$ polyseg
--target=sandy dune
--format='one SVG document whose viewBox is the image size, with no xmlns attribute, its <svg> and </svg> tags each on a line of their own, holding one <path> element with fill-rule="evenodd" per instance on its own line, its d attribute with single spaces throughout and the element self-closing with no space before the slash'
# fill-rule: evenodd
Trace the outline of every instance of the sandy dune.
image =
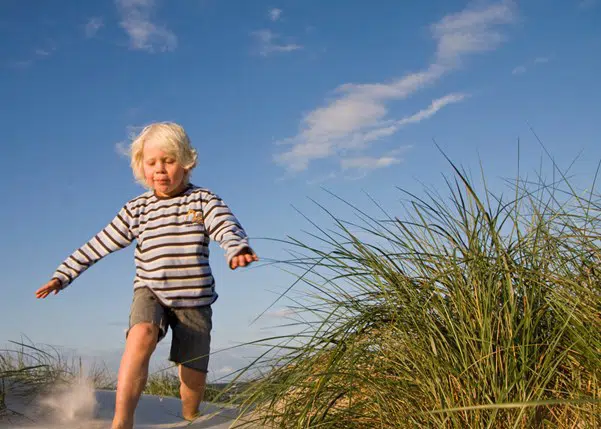
<svg viewBox="0 0 601 429">
<path fill-rule="evenodd" d="M 58 388 L 35 400 L 27 401 L 21 398 L 11 397 L 7 398 L 7 404 L 11 410 L 21 413 L 23 416 L 13 415 L 0 419 L 0 428 L 57 429 L 93 429 L 98 428 L 109 429 L 113 414 L 115 397 L 115 391 L 94 390 L 84 384 Z M 208 403 L 202 403 L 200 409 L 203 415 L 198 420 L 191 424 L 181 418 L 181 402 L 175 398 L 162 398 L 157 396 L 143 395 L 136 411 L 136 421 L 135 428 L 142 429 L 181 428 L 179 427 L 225 429 L 231 427 L 237 415 L 236 409 L 224 407 Z"/>
</svg>

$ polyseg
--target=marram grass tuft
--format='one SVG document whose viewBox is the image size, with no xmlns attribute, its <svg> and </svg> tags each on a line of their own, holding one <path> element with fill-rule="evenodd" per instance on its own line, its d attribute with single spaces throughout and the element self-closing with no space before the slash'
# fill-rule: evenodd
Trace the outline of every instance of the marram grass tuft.
<svg viewBox="0 0 601 429">
<path fill-rule="evenodd" d="M 288 241 L 298 256 L 285 264 L 299 276 L 295 286 L 304 285 L 305 294 L 294 298 L 298 333 L 263 340 L 267 353 L 250 367 L 262 371 L 244 392 L 244 408 L 252 409 L 256 422 L 283 428 L 590 428 L 601 427 L 601 256 L 600 241 L 601 199 L 592 192 L 580 197 L 566 181 L 549 185 L 518 180 L 510 184 L 511 198 L 505 201 L 486 188 L 477 193 L 467 175 L 451 164 L 456 174 L 447 180 L 449 196 L 443 198 L 427 190 L 423 198 L 410 194 L 403 218 L 388 216 L 379 220 L 348 204 L 360 221 L 347 222 L 330 215 L 337 229 L 333 232 L 315 224 L 317 244 L 308 245 L 297 240 Z"/>
</svg>

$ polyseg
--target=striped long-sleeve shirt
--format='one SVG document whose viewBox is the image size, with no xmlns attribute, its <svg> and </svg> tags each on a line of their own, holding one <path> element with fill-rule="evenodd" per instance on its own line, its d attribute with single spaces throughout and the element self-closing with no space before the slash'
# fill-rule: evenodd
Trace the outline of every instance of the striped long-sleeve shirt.
<svg viewBox="0 0 601 429">
<path fill-rule="evenodd" d="M 126 247 L 136 239 L 134 288 L 149 287 L 164 305 L 171 307 L 185 307 L 211 305 L 217 298 L 214 279 L 209 264 L 209 241 L 214 240 L 224 249 L 228 265 L 234 256 L 249 245 L 249 240 L 241 225 L 221 198 L 206 189 L 190 184 L 181 195 L 169 198 L 159 198 L 149 191 L 127 202 L 111 222 L 101 231 L 73 253 L 58 267 L 53 276 L 66 287 L 88 268 L 109 254 Z"/>
</svg>

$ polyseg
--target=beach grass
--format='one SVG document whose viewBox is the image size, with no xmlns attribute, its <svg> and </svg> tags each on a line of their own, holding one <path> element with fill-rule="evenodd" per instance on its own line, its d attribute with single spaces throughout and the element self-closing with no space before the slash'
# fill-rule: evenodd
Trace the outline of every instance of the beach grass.
<svg viewBox="0 0 601 429">
<path fill-rule="evenodd" d="M 601 199 L 595 190 L 596 174 L 587 191 L 576 191 L 565 174 L 555 166 L 550 184 L 538 173 L 535 182 L 519 177 L 505 181 L 504 196 L 489 189 L 483 171 L 477 184 L 449 159 L 451 174 L 447 176 L 445 191 L 425 189 L 422 196 L 398 189 L 405 199 L 397 214 L 386 213 L 374 200 L 377 217 L 347 202 L 344 219 L 321 207 L 332 222 L 327 226 L 311 222 L 314 230 L 306 241 L 290 238 L 286 242 L 293 257 L 279 264 L 295 276 L 294 284 L 280 297 L 288 300 L 293 320 L 285 326 L 297 332 L 254 342 L 264 347 L 266 352 L 245 370 L 259 372 L 240 398 L 244 409 L 254 409 L 255 422 L 283 428 L 384 428 L 425 427 L 448 428 L 601 428 L 601 254 L 600 241 Z"/>
<path fill-rule="evenodd" d="M 172 365 L 153 371 L 151 371 L 148 377 L 146 385 L 143 393 L 146 394 L 159 396 L 180 398 L 180 381 L 177 372 L 177 368 Z M 205 391 L 204 400 L 210 402 L 214 401 L 218 396 L 221 389 L 215 385 L 207 384 Z"/>
<path fill-rule="evenodd" d="M 19 397 L 24 401 L 32 400 L 40 393 L 46 389 L 59 384 L 72 382 L 77 379 L 83 377 L 96 387 L 102 389 L 111 387 L 112 381 L 107 369 L 100 366 L 91 366 L 84 371 L 81 358 L 69 356 L 62 350 L 56 347 L 45 345 L 37 345 L 28 340 L 16 342 L 11 342 L 11 347 L 0 350 L 0 416 L 13 413 L 6 405 L 6 399 L 9 394 L 15 397 Z"/>
<path fill-rule="evenodd" d="M 32 400 L 47 389 L 60 385 L 72 383 L 82 378 L 96 389 L 115 390 L 117 381 L 116 376 L 105 366 L 100 365 L 84 366 L 80 357 L 70 355 L 60 348 L 47 345 L 39 345 L 27 340 L 16 342 L 11 342 L 11 347 L 0 350 L 0 417 L 15 413 L 7 406 L 6 399 L 9 394 L 26 402 Z M 150 371 L 143 394 L 180 398 L 179 383 L 176 366 L 168 365 Z M 204 400 L 210 402 L 214 401 L 227 402 L 231 397 L 232 387 L 227 383 L 207 384 Z"/>
</svg>

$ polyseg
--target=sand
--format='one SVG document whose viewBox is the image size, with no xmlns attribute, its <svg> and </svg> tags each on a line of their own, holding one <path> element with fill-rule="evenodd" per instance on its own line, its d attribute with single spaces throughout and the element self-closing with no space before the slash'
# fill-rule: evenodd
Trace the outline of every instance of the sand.
<svg viewBox="0 0 601 429">
<path fill-rule="evenodd" d="M 32 429 L 94 429 L 98 428 L 109 429 L 114 410 L 115 392 L 106 390 L 95 390 L 84 381 L 69 385 L 55 386 L 49 391 L 39 397 L 31 399 L 9 395 L 6 401 L 8 408 L 23 415 L 13 415 L 0 418 L 0 429 L 9 429 L 27 428 Z M 234 427 L 233 423 L 238 414 L 236 409 L 209 403 L 202 403 L 200 409 L 202 415 L 198 420 L 191 424 L 181 418 L 181 401 L 176 398 L 165 398 L 149 395 L 143 395 L 136 410 L 134 427 L 138 429 L 152 429 L 188 427 L 192 429 L 206 428 L 223 429 Z"/>
</svg>

